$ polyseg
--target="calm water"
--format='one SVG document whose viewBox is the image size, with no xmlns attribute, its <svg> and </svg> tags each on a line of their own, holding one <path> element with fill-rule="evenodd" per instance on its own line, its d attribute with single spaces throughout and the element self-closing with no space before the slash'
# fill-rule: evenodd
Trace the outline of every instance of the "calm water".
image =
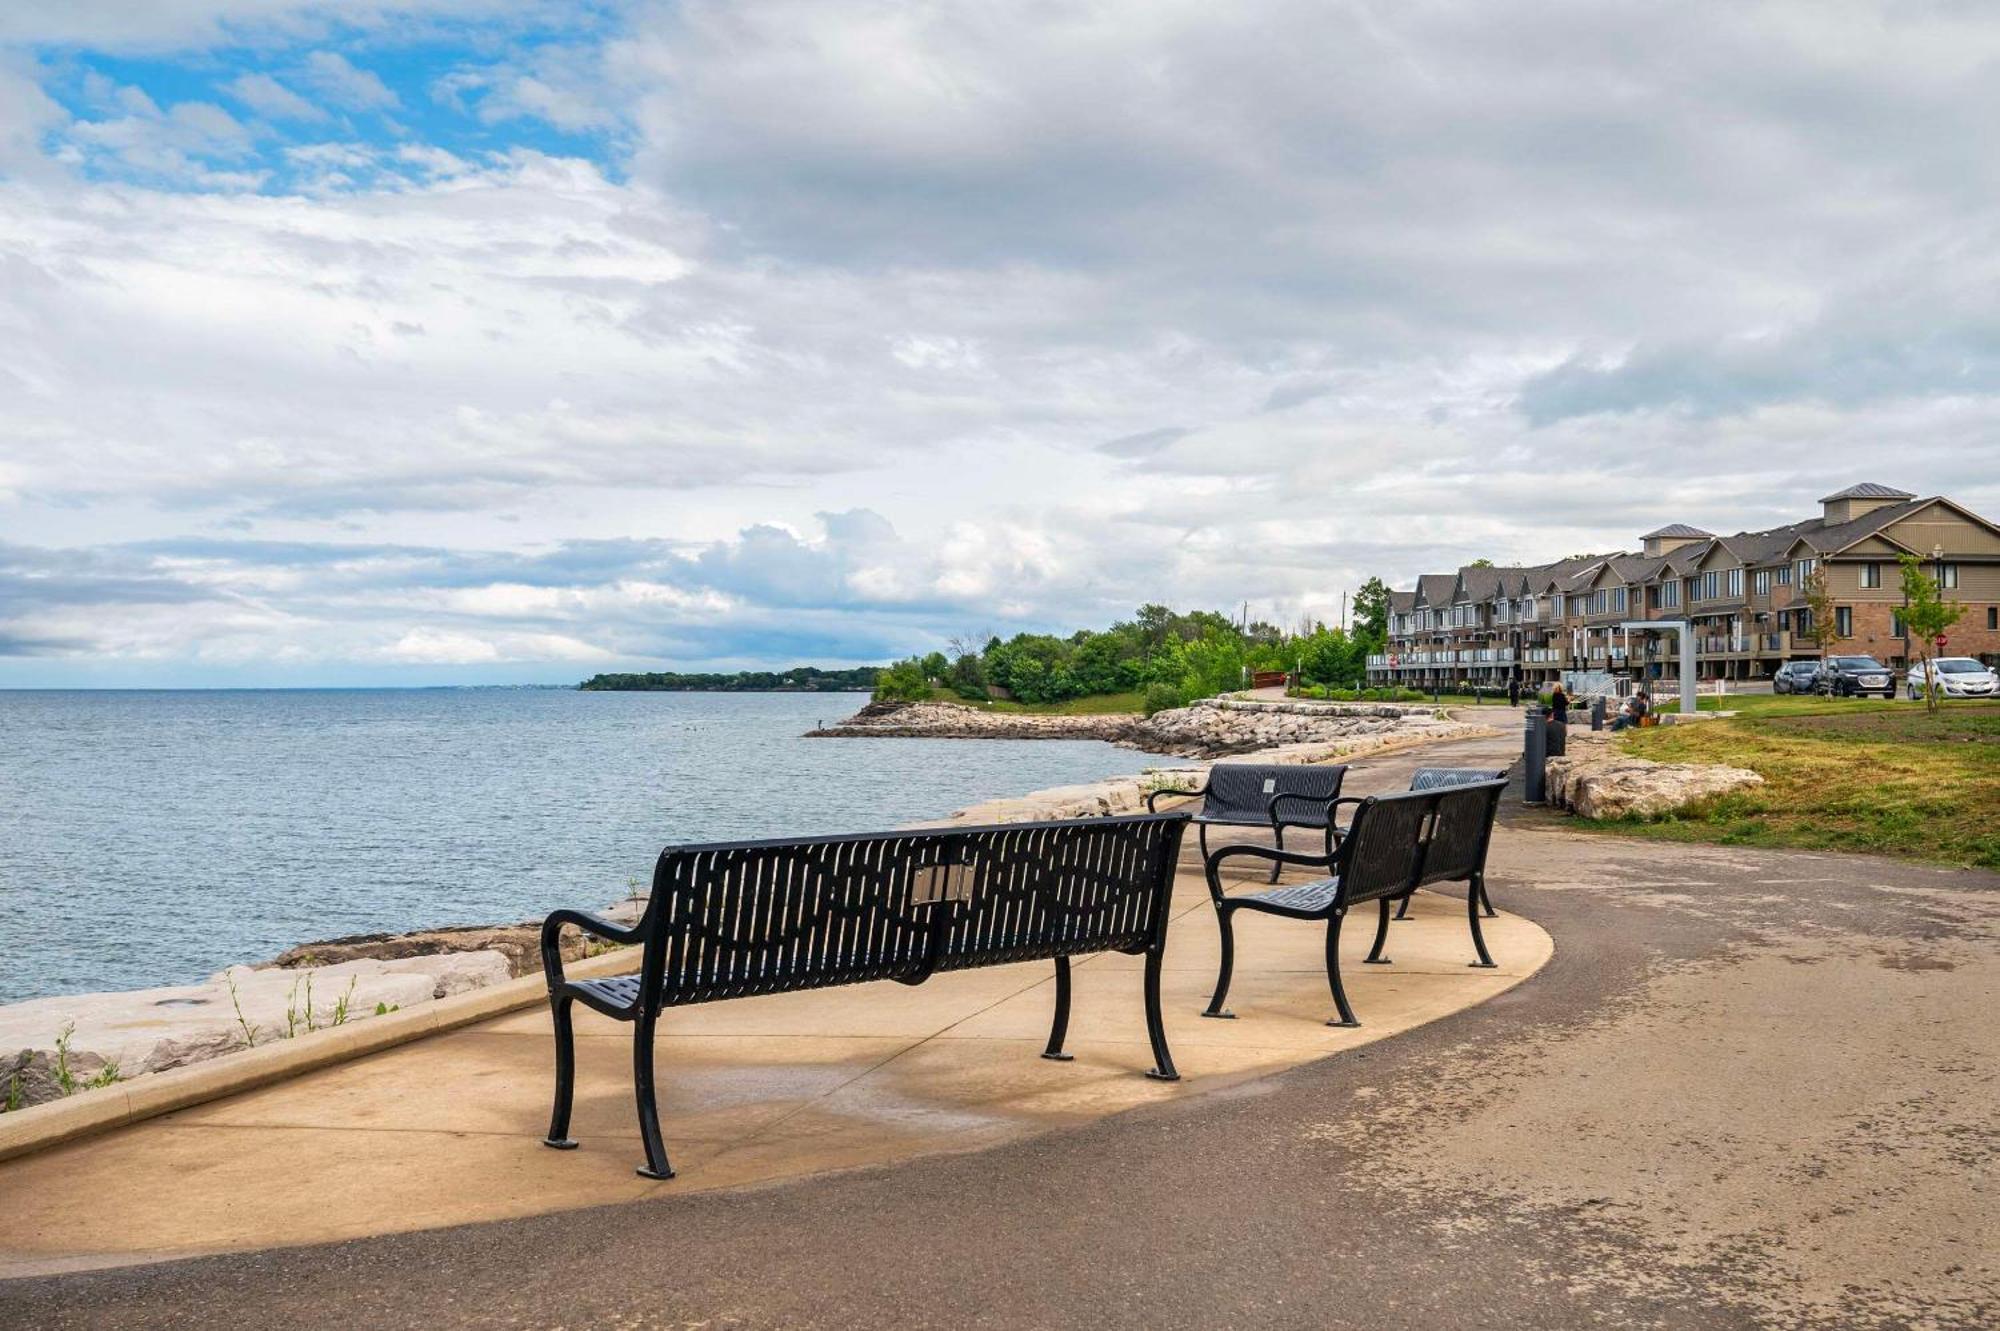
<svg viewBox="0 0 2000 1331">
<path fill-rule="evenodd" d="M 801 731 L 852 712 L 860 695 L 639 694 L 512 690 L 328 691 L 210 692 L 0 692 L 0 1003 L 46 994 L 191 982 L 234 962 L 261 960 L 299 942 L 352 933 L 533 918 L 557 906 L 596 908 L 621 896 L 667 842 L 880 829 L 942 814 L 982 799 L 1139 770 L 1154 759 L 1097 742 L 800 739 Z"/>
</svg>

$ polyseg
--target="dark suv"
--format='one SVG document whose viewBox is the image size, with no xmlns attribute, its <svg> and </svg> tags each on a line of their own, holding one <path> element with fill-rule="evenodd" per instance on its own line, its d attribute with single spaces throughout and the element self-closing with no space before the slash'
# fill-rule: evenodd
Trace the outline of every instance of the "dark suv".
<svg viewBox="0 0 2000 1331">
<path fill-rule="evenodd" d="M 1820 669 L 1818 661 L 1791 661 L 1780 667 L 1773 677 L 1773 692 L 1779 694 L 1803 694 L 1812 692 Z"/>
<path fill-rule="evenodd" d="M 1835 696 L 1857 696 L 1877 692 L 1886 698 L 1894 698 L 1895 680 L 1893 670 L 1868 656 L 1837 656 L 1828 658 L 1825 669 L 1819 676 L 1816 687 L 1818 692 Z"/>
</svg>

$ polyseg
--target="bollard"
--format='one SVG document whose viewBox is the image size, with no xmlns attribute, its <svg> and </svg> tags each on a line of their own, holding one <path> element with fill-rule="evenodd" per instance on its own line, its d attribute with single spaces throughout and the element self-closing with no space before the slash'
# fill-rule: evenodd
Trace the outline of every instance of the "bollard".
<svg viewBox="0 0 2000 1331">
<path fill-rule="evenodd" d="M 1539 704 L 1530 704 L 1527 710 L 1524 732 L 1524 744 L 1525 802 L 1532 804 L 1544 803 L 1546 799 L 1546 763 L 1549 732 L 1545 715 Z"/>
<path fill-rule="evenodd" d="M 1606 713 L 1606 700 L 1601 694 L 1592 699 L 1590 714 L 1591 730 L 1596 731 L 1603 731 Z"/>
</svg>

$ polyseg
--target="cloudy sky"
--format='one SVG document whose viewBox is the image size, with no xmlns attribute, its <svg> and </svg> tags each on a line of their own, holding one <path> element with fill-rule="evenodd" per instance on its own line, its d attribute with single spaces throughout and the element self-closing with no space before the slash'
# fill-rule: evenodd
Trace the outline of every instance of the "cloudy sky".
<svg viewBox="0 0 2000 1331">
<path fill-rule="evenodd" d="M 1826 490 L 1874 479 L 2000 513 L 2000 16 L 1984 3 L 1311 2 L 694 0 L 12 0 L 0 8 L 0 686 L 569 681 L 599 669 L 872 662 L 963 634 L 1100 624 L 1146 600 L 1328 618 L 1363 577 L 1619 546 L 1663 520 L 1728 531 L 1804 516 Z"/>
</svg>

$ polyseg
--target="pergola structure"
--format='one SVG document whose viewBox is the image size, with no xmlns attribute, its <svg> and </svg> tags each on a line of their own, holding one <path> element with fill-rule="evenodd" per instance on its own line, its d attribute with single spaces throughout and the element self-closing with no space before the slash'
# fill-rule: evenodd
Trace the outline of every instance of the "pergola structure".
<svg viewBox="0 0 2000 1331">
<path fill-rule="evenodd" d="M 1692 714 L 1696 711 L 1695 692 L 1696 672 L 1694 643 L 1689 622 L 1685 620 L 1624 621 L 1617 627 L 1629 637 L 1631 633 L 1678 633 L 1680 646 L 1680 668 L 1679 675 L 1680 697 L 1680 711 L 1684 714 Z"/>
</svg>

